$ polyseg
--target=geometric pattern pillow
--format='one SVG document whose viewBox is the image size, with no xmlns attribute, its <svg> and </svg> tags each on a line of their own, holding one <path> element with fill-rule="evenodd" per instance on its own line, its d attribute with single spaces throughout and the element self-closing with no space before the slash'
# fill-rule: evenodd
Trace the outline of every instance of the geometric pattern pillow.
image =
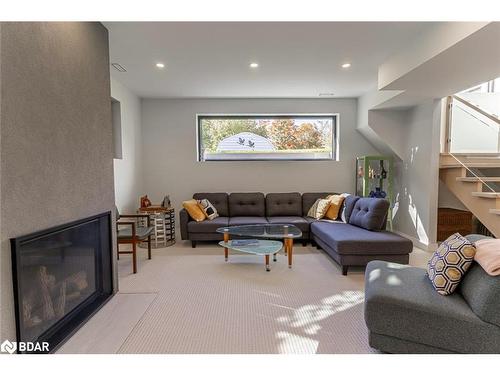
<svg viewBox="0 0 500 375">
<path fill-rule="evenodd" d="M 219 215 L 215 207 L 210 203 L 208 199 L 197 200 L 199 206 L 209 220 L 212 220 L 219 216 Z"/>
<path fill-rule="evenodd" d="M 429 261 L 427 273 L 434 287 L 439 294 L 444 295 L 448 295 L 452 294 L 471 265 L 476 251 L 474 245 L 457 232 L 442 243 Z"/>
<path fill-rule="evenodd" d="M 307 216 L 312 217 L 318 220 L 323 218 L 325 215 L 329 207 L 331 202 L 329 198 L 328 197 L 325 199 L 317 199 L 313 205 L 311 207 L 308 212 Z"/>
</svg>

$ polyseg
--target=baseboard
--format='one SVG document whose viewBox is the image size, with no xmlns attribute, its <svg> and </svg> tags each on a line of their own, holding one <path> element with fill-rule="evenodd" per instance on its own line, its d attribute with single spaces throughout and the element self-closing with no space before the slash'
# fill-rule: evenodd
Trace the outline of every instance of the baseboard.
<svg viewBox="0 0 500 375">
<path fill-rule="evenodd" d="M 414 237 L 399 231 L 393 230 L 393 232 L 412 241 L 412 242 L 414 246 L 427 252 L 434 252 L 438 245 L 433 243 L 429 244 L 425 244 L 418 239 Z"/>
</svg>

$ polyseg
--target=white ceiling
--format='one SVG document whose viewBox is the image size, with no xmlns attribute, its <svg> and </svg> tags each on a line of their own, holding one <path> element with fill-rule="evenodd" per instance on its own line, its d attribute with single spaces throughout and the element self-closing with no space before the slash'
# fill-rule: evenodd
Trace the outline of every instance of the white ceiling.
<svg viewBox="0 0 500 375">
<path fill-rule="evenodd" d="M 318 98 L 320 93 L 335 93 L 335 97 L 356 97 L 376 87 L 378 66 L 401 48 L 406 47 L 423 32 L 436 25 L 436 23 L 414 22 L 358 22 L 298 23 L 287 22 L 257 23 L 192 23 L 156 22 L 109 22 L 103 24 L 109 29 L 110 45 L 110 62 L 122 64 L 128 71 L 122 74 L 111 67 L 112 76 L 141 97 L 253 97 L 264 98 L 309 97 Z M 258 69 L 249 69 L 249 63 L 254 61 L 260 64 Z M 166 66 L 162 71 L 155 67 L 156 62 L 164 62 Z M 348 70 L 340 67 L 345 61 L 353 64 Z"/>
</svg>

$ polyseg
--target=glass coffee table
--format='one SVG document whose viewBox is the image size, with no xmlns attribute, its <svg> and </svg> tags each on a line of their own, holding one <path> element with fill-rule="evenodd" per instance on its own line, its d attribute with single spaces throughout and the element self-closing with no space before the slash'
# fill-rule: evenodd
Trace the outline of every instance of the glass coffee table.
<svg viewBox="0 0 500 375">
<path fill-rule="evenodd" d="M 291 269 L 293 258 L 293 239 L 302 237 L 302 233 L 300 229 L 293 225 L 289 224 L 259 224 L 257 225 L 243 225 L 219 228 L 215 231 L 224 235 L 224 240 L 218 243 L 225 249 L 225 260 L 228 261 L 228 249 L 259 255 L 264 255 L 266 260 L 266 270 L 270 271 L 269 262 L 269 256 L 273 254 L 273 260 L 276 261 L 276 255 L 283 247 L 288 259 L 288 265 Z M 256 240 L 246 244 L 240 240 L 231 241 L 229 236 L 235 236 L 243 238 L 252 238 Z M 282 243 L 278 239 L 284 241 Z"/>
</svg>

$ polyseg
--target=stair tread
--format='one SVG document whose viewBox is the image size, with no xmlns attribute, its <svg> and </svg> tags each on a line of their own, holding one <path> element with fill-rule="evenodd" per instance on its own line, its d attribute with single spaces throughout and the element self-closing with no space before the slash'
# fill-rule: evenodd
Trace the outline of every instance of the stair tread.
<svg viewBox="0 0 500 375">
<path fill-rule="evenodd" d="M 489 198 L 499 198 L 500 196 L 500 192 L 472 192 L 471 194 L 476 197 Z"/>
<path fill-rule="evenodd" d="M 500 182 L 500 177 L 481 177 L 480 179 L 477 177 L 457 177 L 457 181 L 468 182 L 477 182 L 483 180 L 481 181 L 488 182 Z"/>
</svg>

